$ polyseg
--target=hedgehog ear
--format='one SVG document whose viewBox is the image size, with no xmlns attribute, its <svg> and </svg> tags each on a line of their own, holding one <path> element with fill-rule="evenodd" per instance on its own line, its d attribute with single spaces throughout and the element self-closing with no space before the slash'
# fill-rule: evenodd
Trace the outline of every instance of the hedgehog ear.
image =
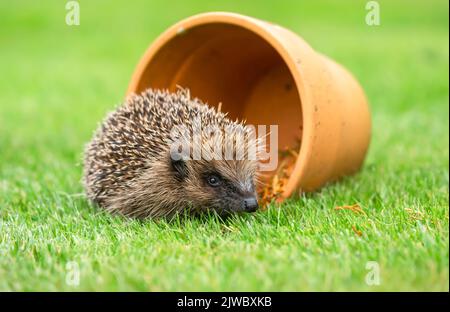
<svg viewBox="0 0 450 312">
<path fill-rule="evenodd" d="M 181 179 L 181 180 L 187 177 L 188 173 L 186 162 L 186 161 L 182 159 L 176 160 L 171 159 L 171 164 L 177 178 Z"/>
<path fill-rule="evenodd" d="M 170 161 L 171 166 L 174 171 L 177 178 L 182 180 L 188 176 L 188 170 L 186 161 L 189 159 L 189 145 L 183 143 L 185 142 L 179 142 L 171 144 L 169 153 Z"/>
<path fill-rule="evenodd" d="M 171 151 L 170 156 L 170 160 L 171 166 L 174 171 L 177 178 L 181 179 L 181 180 L 188 176 L 188 170 L 186 162 L 186 158 L 183 152 L 179 153 L 172 153 Z"/>
</svg>

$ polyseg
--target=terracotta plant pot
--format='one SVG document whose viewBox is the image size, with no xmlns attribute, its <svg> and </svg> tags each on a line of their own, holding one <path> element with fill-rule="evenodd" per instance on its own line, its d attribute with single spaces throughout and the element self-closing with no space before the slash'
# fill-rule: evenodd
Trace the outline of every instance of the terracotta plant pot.
<svg viewBox="0 0 450 312">
<path fill-rule="evenodd" d="M 363 91 L 352 75 L 337 63 L 312 49 L 304 40 L 294 33 L 280 26 L 253 18 L 231 13 L 214 12 L 193 16 L 179 22 L 171 27 L 152 43 L 140 61 L 132 77 L 127 94 L 141 92 L 148 87 L 175 90 L 178 85 L 189 88 L 192 95 L 212 105 L 222 104 L 221 110 L 229 113 L 232 118 L 246 119 L 248 123 L 258 125 L 279 125 L 279 147 L 294 147 L 300 137 L 301 143 L 293 171 L 284 189 L 283 199 L 298 191 L 314 191 L 328 182 L 357 171 L 362 165 L 370 140 L 371 124 L 367 101 Z"/>
</svg>

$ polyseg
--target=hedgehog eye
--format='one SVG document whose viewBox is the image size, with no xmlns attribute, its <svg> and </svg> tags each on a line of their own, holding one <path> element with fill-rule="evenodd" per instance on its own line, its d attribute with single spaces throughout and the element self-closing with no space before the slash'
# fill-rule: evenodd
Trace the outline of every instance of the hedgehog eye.
<svg viewBox="0 0 450 312">
<path fill-rule="evenodd" d="M 221 179 L 216 175 L 209 175 L 207 178 L 207 182 L 210 186 L 215 187 L 219 186 L 221 183 Z"/>
</svg>

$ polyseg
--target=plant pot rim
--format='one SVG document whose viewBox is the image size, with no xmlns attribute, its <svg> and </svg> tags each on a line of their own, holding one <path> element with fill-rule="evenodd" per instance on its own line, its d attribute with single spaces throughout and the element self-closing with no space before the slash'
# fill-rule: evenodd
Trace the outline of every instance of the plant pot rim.
<svg viewBox="0 0 450 312">
<path fill-rule="evenodd" d="M 192 28 L 209 24 L 225 24 L 237 26 L 248 30 L 257 35 L 270 44 L 273 49 L 278 53 L 288 68 L 294 80 L 300 101 L 303 119 L 303 131 L 300 146 L 294 168 L 282 195 L 282 200 L 293 194 L 302 178 L 305 170 L 309 165 L 312 155 L 311 151 L 312 137 L 316 120 L 311 103 L 311 97 L 308 88 L 305 87 L 304 76 L 299 62 L 291 52 L 289 47 L 285 46 L 279 38 L 280 34 L 273 31 L 274 29 L 279 28 L 285 29 L 278 25 L 254 18 L 235 13 L 225 12 L 208 12 L 191 16 L 176 23 L 161 34 L 150 46 L 140 60 L 134 72 L 130 83 L 128 87 L 127 94 L 135 93 L 138 88 L 139 79 L 143 74 L 149 62 L 164 45 L 177 36 L 184 34 Z"/>
</svg>

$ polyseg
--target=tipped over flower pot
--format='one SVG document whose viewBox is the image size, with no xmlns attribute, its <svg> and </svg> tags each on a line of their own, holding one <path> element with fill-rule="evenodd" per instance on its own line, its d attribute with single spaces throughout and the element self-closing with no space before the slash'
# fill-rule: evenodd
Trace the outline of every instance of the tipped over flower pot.
<svg viewBox="0 0 450 312">
<path fill-rule="evenodd" d="M 328 182 L 356 172 L 361 167 L 369 145 L 371 124 L 367 100 L 359 84 L 347 70 L 327 57 L 315 51 L 298 35 L 280 26 L 253 18 L 231 13 L 214 12 L 193 16 L 179 22 L 171 27 L 152 43 L 140 61 L 133 75 L 127 93 L 138 93 L 148 88 L 176 90 L 177 86 L 189 88 L 192 95 L 212 105 L 222 105 L 221 110 L 228 113 L 231 118 L 245 119 L 247 124 L 262 125 L 278 125 L 278 143 L 280 148 L 298 148 L 292 170 L 283 188 L 281 199 L 288 197 L 297 191 L 314 191 Z"/>
</svg>

